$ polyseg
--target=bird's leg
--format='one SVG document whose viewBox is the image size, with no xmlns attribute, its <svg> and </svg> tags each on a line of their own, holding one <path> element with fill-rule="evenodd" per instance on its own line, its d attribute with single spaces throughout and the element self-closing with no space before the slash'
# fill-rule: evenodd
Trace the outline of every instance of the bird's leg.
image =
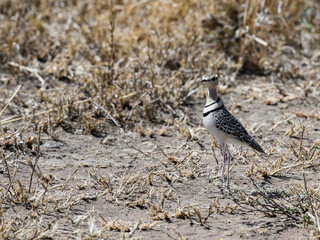
<svg viewBox="0 0 320 240">
<path fill-rule="evenodd" d="M 229 178 L 230 164 L 231 154 L 226 144 L 226 148 L 228 152 L 228 162 L 227 177 L 227 186 L 229 186 Z"/>
<path fill-rule="evenodd" d="M 226 147 L 229 155 L 231 159 L 229 160 L 232 160 L 232 156 L 228 147 Z"/>
<path fill-rule="evenodd" d="M 222 146 L 223 158 L 222 174 L 222 184 L 224 181 L 224 173 L 225 169 L 226 157 L 225 144 L 220 145 Z"/>
</svg>

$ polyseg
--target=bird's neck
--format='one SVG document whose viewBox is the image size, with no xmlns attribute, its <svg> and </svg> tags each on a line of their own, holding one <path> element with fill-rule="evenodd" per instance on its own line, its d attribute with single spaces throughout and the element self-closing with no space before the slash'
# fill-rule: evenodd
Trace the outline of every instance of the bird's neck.
<svg viewBox="0 0 320 240">
<path fill-rule="evenodd" d="M 208 89 L 207 100 L 206 99 L 206 104 L 210 104 L 217 101 L 219 97 L 218 97 L 217 93 L 217 89 L 215 88 L 210 88 L 212 89 Z"/>
</svg>

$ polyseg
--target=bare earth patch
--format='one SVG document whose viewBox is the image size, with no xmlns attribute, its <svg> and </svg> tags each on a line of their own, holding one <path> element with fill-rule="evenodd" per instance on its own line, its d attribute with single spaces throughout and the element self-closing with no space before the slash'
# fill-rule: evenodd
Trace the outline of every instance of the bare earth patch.
<svg viewBox="0 0 320 240">
<path fill-rule="evenodd" d="M 69 1 L 22 1 L 3 0 L 0 4 L 0 236 L 5 239 L 283 239 L 318 239 L 320 235 L 320 170 L 320 106 L 319 43 L 320 3 L 313 1 L 174 1 Z M 230 187 L 223 186 L 221 180 L 221 165 L 222 157 L 219 147 L 202 125 L 202 112 L 205 102 L 205 90 L 199 79 L 205 72 L 218 72 L 221 76 L 219 93 L 229 111 L 238 118 L 267 154 L 262 156 L 250 149 L 230 147 L 233 154 Z"/>
<path fill-rule="evenodd" d="M 20 195 L 5 198 L 2 216 L 8 228 L 18 227 L 24 230 L 20 237 L 33 235 L 37 230 L 47 237 L 54 236 L 58 233 L 62 236 L 103 236 L 112 238 L 131 237 L 160 239 L 165 236 L 190 238 L 257 239 L 273 239 L 277 236 L 286 239 L 306 238 L 310 235 L 309 230 L 283 213 L 268 216 L 244 203 L 239 206 L 237 191 L 244 192 L 250 196 L 255 197 L 253 185 L 248 176 L 269 191 L 286 191 L 293 184 L 303 184 L 302 172 L 306 173 L 310 185 L 319 180 L 318 166 L 317 162 L 304 170 L 300 160 L 293 155 L 289 145 L 283 145 L 282 142 L 290 142 L 290 137 L 284 134 L 294 126 L 300 129 L 301 119 L 295 116 L 295 112 L 312 110 L 301 106 L 302 98 L 285 103 L 287 116 L 278 110 L 278 106 L 263 106 L 259 95 L 248 105 L 240 91 L 223 95 L 224 102 L 232 109 L 232 99 L 237 99 L 236 109 L 242 109 L 236 114 L 264 147 L 269 156 L 258 156 L 252 151 L 234 149 L 234 160 L 232 164 L 230 189 L 222 188 L 220 177 L 221 167 L 216 165 L 210 145 L 212 140 L 201 124 L 201 114 L 204 98 L 193 102 L 192 107 L 182 107 L 191 120 L 183 125 L 185 129 L 193 129 L 195 136 L 189 140 L 182 136 L 181 130 L 170 126 L 160 137 L 159 133 L 165 125 L 146 124 L 146 129 L 152 132 L 152 136 L 146 136 L 130 131 L 122 131 L 110 123 L 110 132 L 103 138 L 78 133 L 70 134 L 61 129 L 55 130 L 56 140 L 46 134 L 41 134 L 40 157 L 37 165 L 40 178 L 35 174 L 31 193 L 27 192 L 30 181 L 30 169 L 24 156 L 7 160 L 10 170 L 15 169 L 10 193 Z M 311 137 L 319 128 L 313 118 L 307 118 L 303 123 L 306 128 L 302 144 L 304 149 L 309 149 L 315 142 Z M 275 169 L 274 165 L 285 155 L 287 159 L 279 166 L 279 173 L 261 179 L 261 170 L 270 173 Z M 7 171 L 3 168 L 1 176 L 1 185 L 5 191 L 9 181 Z M 222 157 L 218 148 L 214 147 L 217 158 L 221 161 Z M 249 83 L 245 80 L 237 89 L 242 89 Z M 249 82 L 258 87 L 260 79 Z M 298 140 L 292 134 L 291 139 L 298 144 Z M 275 200 L 281 202 L 282 198 Z"/>
</svg>

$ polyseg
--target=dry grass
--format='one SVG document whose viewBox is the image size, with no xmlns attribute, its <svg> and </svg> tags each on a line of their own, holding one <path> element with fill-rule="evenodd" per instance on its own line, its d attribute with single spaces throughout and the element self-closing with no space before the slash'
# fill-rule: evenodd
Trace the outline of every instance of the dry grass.
<svg viewBox="0 0 320 240">
<path fill-rule="evenodd" d="M 294 228 L 306 228 L 310 239 L 320 236 L 320 201 L 318 179 L 320 152 L 319 125 L 320 53 L 320 5 L 318 1 L 234 0 L 222 1 L 137 1 L 100 1 L 29 1 L 1 0 L 0 5 L 0 182 L 0 238 L 60 238 L 74 236 L 81 238 L 119 238 L 128 239 L 141 236 L 160 236 L 151 231 L 157 227 L 171 239 L 187 239 L 189 224 L 208 229 L 213 229 L 212 219 L 219 216 L 256 213 L 279 219 L 289 219 Z M 224 76 L 219 92 L 230 100 L 228 105 L 234 114 L 243 110 L 271 109 L 275 119 L 260 122 L 248 129 L 259 137 L 267 135 L 263 142 L 268 150 L 268 156 L 262 157 L 250 152 L 236 152 L 234 169 L 244 165 L 246 175 L 244 188 L 233 183 L 229 189 L 221 189 L 218 184 L 219 170 L 210 168 L 202 150 L 204 132 L 197 114 L 201 111 L 197 98 L 204 98 L 206 92 L 199 85 L 198 77 L 207 72 L 217 72 Z M 118 143 L 120 149 L 111 157 L 118 161 L 134 158 L 140 164 L 130 168 L 112 170 L 92 164 L 78 164 L 66 169 L 62 178 L 57 176 L 58 169 L 46 169 L 44 158 L 51 154 L 46 145 L 50 141 L 63 145 L 71 136 L 92 136 L 104 139 L 97 143 L 107 148 Z M 113 208 L 129 209 L 130 218 L 108 217 L 103 205 Z M 140 139 L 151 141 L 154 146 L 146 151 L 127 135 L 132 132 Z M 212 199 L 192 193 L 210 185 Z M 130 209 L 141 210 L 149 217 L 134 217 Z M 124 159 L 118 158 L 124 148 L 130 150 Z M 248 77 L 260 79 L 253 83 L 241 81 Z M 171 149 L 165 149 L 165 143 L 170 145 Z M 92 153 L 91 159 L 98 158 Z"/>
</svg>

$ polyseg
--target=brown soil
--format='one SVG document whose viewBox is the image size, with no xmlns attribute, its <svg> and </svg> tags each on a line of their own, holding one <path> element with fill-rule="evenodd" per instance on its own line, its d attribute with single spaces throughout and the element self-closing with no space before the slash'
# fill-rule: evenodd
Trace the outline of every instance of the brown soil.
<svg viewBox="0 0 320 240">
<path fill-rule="evenodd" d="M 35 174 L 33 185 L 35 189 L 34 198 L 43 198 L 47 200 L 34 209 L 22 202 L 18 205 L 7 202 L 3 206 L 3 220 L 26 229 L 23 236 L 29 236 L 37 226 L 46 236 L 55 236 L 58 232 L 60 237 L 91 236 L 101 236 L 113 238 L 131 237 L 143 239 L 162 239 L 171 236 L 175 238 L 202 239 L 298 239 L 310 236 L 309 229 L 282 214 L 270 217 L 249 207 L 237 207 L 228 191 L 239 189 L 249 192 L 254 188 L 246 173 L 255 160 L 254 172 L 259 175 L 256 169 L 269 167 L 288 151 L 289 146 L 278 146 L 265 163 L 267 156 L 258 156 L 252 151 L 233 149 L 234 157 L 232 164 L 230 189 L 221 187 L 220 173 L 221 167 L 216 165 L 210 145 L 211 138 L 201 124 L 201 113 L 205 98 L 199 98 L 180 108 L 190 120 L 183 126 L 194 130 L 196 136 L 188 140 L 181 134 L 182 130 L 170 126 L 160 137 L 159 133 L 166 125 L 144 123 L 143 128 L 152 136 L 142 136 L 136 132 L 128 130 L 122 131 L 110 122 L 106 136 L 101 138 L 76 132 L 71 134 L 60 128 L 55 131 L 56 140 L 45 134 L 41 135 L 41 155 L 38 166 L 43 175 L 51 179 L 45 197 L 41 195 L 43 189 Z M 239 82 L 230 93 L 223 95 L 225 103 L 269 154 L 279 143 L 291 141 L 285 133 L 292 123 L 296 125 L 303 123 L 306 127 L 303 144 L 306 148 L 311 146 L 320 127 L 319 121 L 312 118 L 299 118 L 294 114 L 312 112 L 315 107 L 319 107 L 319 102 L 315 99 L 297 95 L 295 99 L 276 105 L 265 105 L 266 94 L 262 91 L 248 101 L 242 89 L 270 89 L 274 86 L 258 78 L 254 80 L 244 80 Z M 275 177 L 257 178 L 258 183 L 276 189 L 286 189 L 293 181 L 302 182 L 302 172 L 306 173 L 309 180 L 315 183 L 320 177 L 318 167 L 303 170 L 298 166 L 289 173 L 279 174 Z M 13 182 L 19 179 L 23 187 L 27 189 L 30 181 L 30 167 L 20 164 Z M 205 223 L 201 224 L 193 209 L 198 209 L 202 218 L 208 216 L 210 204 L 218 200 L 216 207 Z M 1 175 L 1 186 L 8 186 L 8 176 L 4 170 Z M 140 226 L 153 223 L 157 224 L 145 230 L 139 230 Z M 32 222 L 32 214 L 39 214 L 41 221 Z M 217 157 L 221 164 L 221 152 L 214 146 Z M 186 213 L 190 210 L 190 217 L 178 213 L 182 211 Z M 293 165 L 295 159 L 288 159 L 289 165 Z M 14 223 L 17 218 L 27 222 Z M 295 95 L 293 88 L 286 91 Z M 123 227 L 112 227 L 113 222 Z M 140 225 L 133 231 L 134 226 L 141 221 Z M 290 121 L 282 121 L 293 115 Z M 27 162 L 23 156 L 20 161 Z M 30 202 L 41 201 L 34 199 Z M 247 93 L 252 94 L 252 90 Z"/>
<path fill-rule="evenodd" d="M 320 2 L 309 0 L 282 1 L 214 0 L 177 0 L 173 1 L 121 0 L 34 1 L 0 0 L 0 239 L 292 239 L 320 239 L 320 170 L 320 100 L 320 51 Z M 265 156 L 250 149 L 229 146 L 233 155 L 230 187 L 223 185 L 221 179 L 222 158 L 219 146 L 202 125 L 202 111 L 205 103 L 206 91 L 198 79 L 208 72 L 220 74 L 219 94 L 230 112 L 235 115 L 266 152 Z"/>
</svg>

